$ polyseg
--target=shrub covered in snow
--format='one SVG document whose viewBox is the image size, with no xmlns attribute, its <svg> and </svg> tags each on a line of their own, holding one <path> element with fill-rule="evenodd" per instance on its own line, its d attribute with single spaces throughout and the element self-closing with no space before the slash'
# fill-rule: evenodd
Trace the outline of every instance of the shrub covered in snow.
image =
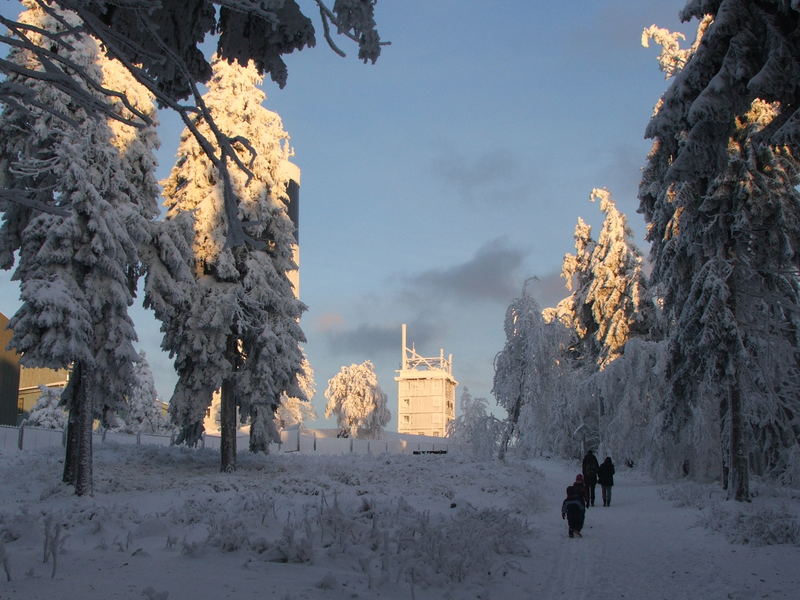
<svg viewBox="0 0 800 600">
<path fill-rule="evenodd" d="M 754 506 L 739 503 L 725 502 L 704 510 L 702 521 L 708 527 L 723 534 L 730 542 L 760 546 L 767 545 L 789 544 L 800 546 L 800 521 L 796 511 L 783 504 L 772 507 Z"/>
<path fill-rule="evenodd" d="M 39 385 L 40 395 L 37 401 L 33 407 L 27 419 L 27 424 L 38 427 L 57 429 L 64 429 L 67 422 L 67 414 L 64 408 L 60 403 L 63 388 L 51 388 L 43 385 Z"/>
<path fill-rule="evenodd" d="M 661 498 L 671 502 L 676 507 L 686 507 L 700 509 L 707 507 L 711 503 L 717 503 L 722 500 L 724 496 L 718 486 L 688 481 L 658 489 L 658 493 Z"/>
<path fill-rule="evenodd" d="M 716 484 L 703 484 L 692 482 L 687 482 L 659 489 L 660 497 L 671 502 L 674 506 L 692 508 L 699 510 L 698 524 L 721 533 L 732 543 L 749 544 L 758 546 L 782 544 L 800 545 L 800 522 L 796 510 L 790 509 L 787 503 L 797 491 L 784 488 L 780 494 L 775 486 L 764 486 L 761 490 L 766 501 L 755 504 L 737 503 L 725 500 L 725 492 Z"/>
<path fill-rule="evenodd" d="M 460 415 L 448 424 L 447 437 L 451 439 L 464 450 L 468 452 L 475 458 L 487 458 L 495 456 L 498 450 L 504 424 L 498 419 L 488 412 L 488 402 L 486 398 L 473 398 L 468 389 L 465 386 L 460 399 Z"/>
</svg>

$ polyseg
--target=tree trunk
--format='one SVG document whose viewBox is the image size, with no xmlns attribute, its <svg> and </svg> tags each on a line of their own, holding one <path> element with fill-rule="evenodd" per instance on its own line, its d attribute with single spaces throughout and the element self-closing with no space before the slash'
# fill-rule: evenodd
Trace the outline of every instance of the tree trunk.
<svg viewBox="0 0 800 600">
<path fill-rule="evenodd" d="M 747 365 L 738 352 L 738 348 L 733 347 L 730 354 L 732 378 L 732 386 L 729 391 L 728 421 L 729 433 L 729 448 L 730 454 L 728 459 L 729 475 L 727 493 L 729 498 L 742 502 L 750 502 L 749 481 L 749 464 L 745 436 L 745 420 L 742 409 L 742 396 L 741 373 Z M 730 295 L 730 308 L 738 323 L 742 322 L 737 313 L 736 290 L 736 279 L 732 276 L 729 283 Z M 734 265 L 738 264 L 734 259 Z"/>
<path fill-rule="evenodd" d="M 499 460 L 504 460 L 510 440 L 514 430 L 517 425 L 522 403 L 522 395 L 520 394 L 517 398 L 510 414 L 506 428 L 502 436 L 498 456 Z"/>
<path fill-rule="evenodd" d="M 738 376 L 736 382 L 730 392 L 729 422 L 730 432 L 730 445 L 728 497 L 741 502 L 750 502 L 749 481 L 749 470 L 748 457 L 745 446 L 744 425 L 741 402 L 741 392 Z"/>
<path fill-rule="evenodd" d="M 233 385 L 229 378 L 222 383 L 221 398 L 220 423 L 221 437 L 220 445 L 221 461 L 221 472 L 234 472 L 236 469 L 236 449 L 237 418 L 236 401 L 233 389 Z"/>
<path fill-rule="evenodd" d="M 66 442 L 64 465 L 62 477 L 62 482 L 75 486 L 77 475 L 78 433 L 78 410 L 76 406 L 71 406 L 68 410 L 68 416 Z"/>
<path fill-rule="evenodd" d="M 78 448 L 78 427 L 79 412 L 77 398 L 78 388 L 80 387 L 81 373 L 80 363 L 75 363 L 65 392 L 68 415 L 64 468 L 62 478 L 63 482 L 74 486 L 77 478 Z"/>
<path fill-rule="evenodd" d="M 727 491 L 729 489 L 730 475 L 730 430 L 728 420 L 730 397 L 720 399 L 719 406 L 720 440 L 721 476 L 722 488 Z"/>
<path fill-rule="evenodd" d="M 75 491 L 77 496 L 93 495 L 93 449 L 92 444 L 93 440 L 92 429 L 94 417 L 93 394 L 87 383 L 87 379 L 84 372 L 80 384 L 76 389 L 75 397 L 78 409 L 77 430 L 77 459 L 76 468 Z"/>
</svg>

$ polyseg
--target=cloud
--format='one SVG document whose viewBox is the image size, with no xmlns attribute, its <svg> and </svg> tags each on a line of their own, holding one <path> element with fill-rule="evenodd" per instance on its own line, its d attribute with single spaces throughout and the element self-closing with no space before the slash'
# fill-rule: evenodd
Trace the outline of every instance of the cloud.
<svg viewBox="0 0 800 600">
<path fill-rule="evenodd" d="M 361 360 L 372 359 L 377 355 L 390 353 L 399 357 L 401 342 L 401 323 L 392 322 L 380 324 L 361 324 L 353 328 L 329 330 L 325 334 L 327 343 L 331 350 L 343 356 L 355 357 L 347 360 Z M 409 334 L 408 345 L 415 344 L 423 348 L 440 336 L 442 327 L 423 318 L 419 317 L 409 322 Z"/>
<path fill-rule="evenodd" d="M 560 300 L 567 296 L 570 292 L 566 289 L 564 280 L 561 276 L 559 271 L 554 271 L 539 277 L 532 278 L 527 285 L 529 291 L 542 308 L 553 307 L 557 305 Z"/>
<path fill-rule="evenodd" d="M 513 204 L 522 202 L 531 197 L 533 187 L 531 170 L 520 163 L 518 157 L 508 150 L 502 149 L 493 150 L 470 156 L 450 147 L 440 149 L 439 154 L 433 157 L 430 167 L 434 175 L 446 186 L 455 190 L 459 200 L 473 204 L 491 198 L 492 203 Z"/>
<path fill-rule="evenodd" d="M 344 317 L 338 313 L 328 312 L 319 316 L 316 320 L 316 329 L 321 332 L 326 332 L 339 329 L 344 326 Z"/>
<path fill-rule="evenodd" d="M 506 302 L 520 292 L 521 278 L 518 273 L 525 259 L 525 253 L 520 249 L 511 247 L 502 237 L 486 243 L 478 249 L 474 256 L 465 262 L 450 267 L 429 270 L 408 279 L 411 288 L 410 292 L 418 298 L 447 298 L 462 301 L 478 300 Z"/>
</svg>

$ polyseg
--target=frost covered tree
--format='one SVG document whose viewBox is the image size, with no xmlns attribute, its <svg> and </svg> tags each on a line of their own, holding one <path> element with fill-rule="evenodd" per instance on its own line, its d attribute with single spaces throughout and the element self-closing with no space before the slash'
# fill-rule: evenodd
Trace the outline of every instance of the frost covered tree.
<svg viewBox="0 0 800 600">
<path fill-rule="evenodd" d="M 163 412 L 161 403 L 158 399 L 152 372 L 146 359 L 144 352 L 139 352 L 139 358 L 134 367 L 134 384 L 125 399 L 124 407 L 117 412 L 124 422 L 120 429 L 128 433 L 146 433 L 161 434 L 170 433 L 172 429 L 167 415 Z"/>
<path fill-rule="evenodd" d="M 177 441 L 194 445 L 202 433 L 202 422 L 214 391 L 221 388 L 221 468 L 225 471 L 235 470 L 237 406 L 243 421 L 250 421 L 250 450 L 267 452 L 269 442 L 277 440 L 274 419 L 282 392 L 303 399 L 296 377 L 303 357 L 299 344 L 305 340 L 298 321 L 305 307 L 295 296 L 287 272 L 297 268 L 293 260 L 294 226 L 286 210 L 288 179 L 284 165 L 292 154 L 279 115 L 262 107 L 265 95 L 257 86 L 262 80 L 252 63 L 247 68 L 218 58 L 213 62 L 214 74 L 203 99 L 219 127 L 229 136 L 242 135 L 234 146 L 239 160 L 248 163 L 252 178 L 238 170 L 226 176 L 218 171 L 187 128 L 182 135 L 176 163 L 164 184 L 164 196 L 170 221 L 191 213 L 194 218 L 193 248 L 195 289 L 190 293 L 184 310 L 163 316 L 164 347 L 174 354 L 178 379 L 169 408 L 174 422 L 182 429 Z M 227 238 L 233 221 L 244 223 L 249 244 L 232 246 Z M 224 200 L 224 187 L 231 185 L 239 202 L 233 215 Z M 199 116 L 192 124 L 203 132 L 210 126 Z"/>
<path fill-rule="evenodd" d="M 573 331 L 576 338 L 573 348 L 573 360 L 602 369 L 622 353 L 626 342 L 635 330 L 644 328 L 645 317 L 642 313 L 645 288 L 641 254 L 633 241 L 633 234 L 624 215 L 617 208 L 608 189 L 594 188 L 590 196 L 592 202 L 599 200 L 601 210 L 605 215 L 598 241 L 592 240 L 590 227 L 580 217 L 574 233 L 576 253 L 565 255 L 562 268 L 562 275 L 571 294 L 554 309 L 545 309 L 544 314 L 547 321 L 556 319 Z"/>
<path fill-rule="evenodd" d="M 590 306 L 593 320 L 596 325 L 594 336 L 599 346 L 598 367 L 602 369 L 621 355 L 627 341 L 636 330 L 644 327 L 645 317 L 642 313 L 645 288 L 642 270 L 643 259 L 633 240 L 633 234 L 624 215 L 618 210 L 608 190 L 595 188 L 591 193 L 591 201 L 599 200 L 601 210 L 605 215 L 601 231 L 591 256 L 591 282 L 583 303 Z"/>
<path fill-rule="evenodd" d="M 328 402 L 325 411 L 325 417 L 336 416 L 340 437 L 347 437 L 377 439 L 392 416 L 387 407 L 386 395 L 380 388 L 372 362 L 368 360 L 362 363 L 343 366 L 337 374 L 329 380 L 324 395 Z"/>
<path fill-rule="evenodd" d="M 508 412 L 501 438 L 498 453 L 500 460 L 504 459 L 512 440 L 525 454 L 549 454 L 557 446 L 566 453 L 572 424 L 564 421 L 566 414 L 566 403 L 571 395 L 564 386 L 570 382 L 562 376 L 564 365 L 561 359 L 569 341 L 566 329 L 559 323 L 545 323 L 538 304 L 528 291 L 526 282 L 520 297 L 511 302 L 506 312 L 504 324 L 506 339 L 504 347 L 494 358 L 494 375 L 492 392 L 498 404 Z"/>
<path fill-rule="evenodd" d="M 32 426 L 46 428 L 63 430 L 67 424 L 67 414 L 61 402 L 61 398 L 63 389 L 59 388 L 51 388 L 43 385 L 39 385 L 40 395 L 30 412 L 26 420 L 27 424 Z"/>
<path fill-rule="evenodd" d="M 596 243 L 591 234 L 591 226 L 579 217 L 573 234 L 574 240 L 575 254 L 567 253 L 563 259 L 561 276 L 571 294 L 559 302 L 555 308 L 545 308 L 542 313 L 546 322 L 558 321 L 573 332 L 575 339 L 569 351 L 575 359 L 588 363 L 598 362 L 600 352 L 595 337 L 597 325 L 593 317 L 588 297 L 592 282 L 592 258 Z"/>
<path fill-rule="evenodd" d="M 591 229 L 580 217 L 575 230 L 575 254 L 565 254 L 561 274 L 572 293 L 553 308 L 544 309 L 543 315 L 546 322 L 559 322 L 569 330 L 572 339 L 567 350 L 560 359 L 571 389 L 568 411 L 584 446 L 600 447 L 605 441 L 608 417 L 619 394 L 600 389 L 595 381 L 602 371 L 622 355 L 627 342 L 635 334 L 644 333 L 649 327 L 650 316 L 645 299 L 645 279 L 642 272 L 642 256 L 633 241 L 633 234 L 624 215 L 617 208 L 608 189 L 594 188 L 589 201 L 598 202 L 605 218 L 597 241 L 591 237 Z"/>
<path fill-rule="evenodd" d="M 576 235 L 576 249 L 592 248 L 588 260 L 565 257 L 563 275 L 569 281 L 572 276 L 582 284 L 559 307 L 566 303 L 575 313 L 559 314 L 559 320 L 567 325 L 571 320 L 575 340 L 572 347 L 584 349 L 564 356 L 565 364 L 573 370 L 568 376 L 579 384 L 573 397 L 575 421 L 585 427 L 580 434 L 586 445 L 597 447 L 604 445 L 607 434 L 609 414 L 613 412 L 619 393 L 599 390 L 594 381 L 599 374 L 622 355 L 628 341 L 633 335 L 645 333 L 649 320 L 645 295 L 646 291 L 642 269 L 642 257 L 633 240 L 633 234 L 624 215 L 617 208 L 608 190 L 596 187 L 589 196 L 592 202 L 599 201 L 604 220 L 597 241 L 589 245 Z M 587 270 L 578 273 L 573 265 Z"/>
<path fill-rule="evenodd" d="M 97 118 L 65 92 L 38 79 L 12 75 L 7 84 L 25 90 L 24 99 L 6 104 L 0 120 L 5 135 L 0 148 L 5 189 L 25 189 L 30 203 L 11 202 L 5 194 L 2 199 L 3 223 L 0 232 L 0 267 L 11 268 L 19 256 L 14 278 L 20 281 L 22 306 L 12 318 L 13 343 L 26 365 L 56 368 L 73 367 L 64 398 L 70 413 L 64 475 L 80 495 L 92 493 L 92 421 L 124 396 L 131 384 L 136 353 L 132 344 L 136 337 L 127 309 L 131 303 L 140 266 L 138 248 L 147 238 L 148 201 L 135 196 L 125 165 L 105 118 Z M 96 88 L 103 81 L 95 42 L 75 28 L 79 21 L 72 13 L 54 11 L 35 0 L 25 0 L 26 9 L 18 19 L 29 28 L 28 43 L 45 45 L 90 78 L 77 77 L 75 84 L 101 104 L 108 101 Z M 7 62 L 43 72 L 48 66 L 37 61 L 40 55 L 26 47 L 12 49 Z M 50 47 L 54 35 L 63 43 Z M 107 103 L 107 112 L 117 109 Z"/>
<path fill-rule="evenodd" d="M 287 427 L 303 423 L 307 421 L 316 419 L 317 415 L 310 401 L 316 391 L 316 386 L 314 378 L 314 371 L 307 357 L 304 354 L 300 370 L 297 375 L 298 385 L 303 395 L 304 399 L 296 397 L 289 397 L 286 392 L 282 393 L 279 406 L 276 413 L 276 418 L 280 427 Z"/>
<path fill-rule="evenodd" d="M 668 349 L 666 342 L 648 339 L 644 336 L 636 336 L 627 341 L 624 354 L 610 364 L 603 370 L 592 375 L 586 383 L 587 390 L 605 400 L 600 447 L 602 453 L 616 457 L 618 462 L 641 465 L 659 478 L 671 475 L 665 471 L 663 457 L 665 449 L 660 446 L 663 440 L 660 417 L 665 391 L 665 378 Z"/>
<path fill-rule="evenodd" d="M 790 3 L 765 0 L 752 1 L 688 2 L 681 18 L 701 18 L 696 41 L 657 107 L 645 134 L 654 140 L 640 187 L 640 206 L 649 225 L 654 280 L 662 291 L 666 317 L 671 322 L 667 376 L 670 386 L 658 414 L 667 470 L 675 472 L 682 468 L 698 478 L 720 476 L 732 499 L 748 500 L 750 470 L 791 481 L 798 476 L 793 457 L 800 442 L 794 415 L 798 415 L 798 304 L 797 251 L 798 230 L 797 165 L 798 116 L 794 90 L 800 46 L 793 32 L 800 12 Z M 661 52 L 662 66 L 670 54 Z"/>
<path fill-rule="evenodd" d="M 499 444 L 504 430 L 503 423 L 488 411 L 488 402 L 486 398 L 478 397 L 474 398 L 466 387 L 463 388 L 460 399 L 460 415 L 448 423 L 447 436 L 455 443 L 472 454 L 476 458 L 490 458 L 496 456 L 499 448 Z"/>
<path fill-rule="evenodd" d="M 230 137 L 214 126 L 204 133 L 193 126 L 191 117 L 198 115 L 208 123 L 213 124 L 210 113 L 200 97 L 198 83 L 207 83 L 213 71 L 200 46 L 207 34 L 218 34 L 217 52 L 227 60 L 244 65 L 252 62 L 260 74 L 268 73 L 281 87 L 286 83 L 287 71 L 282 55 L 315 45 L 314 26 L 296 1 L 254 2 L 246 0 L 166 0 L 156 3 L 144 0 L 37 0 L 38 6 L 60 20 L 65 29 L 58 33 L 43 31 L 23 20 L 0 19 L 10 32 L 0 42 L 14 49 L 26 49 L 45 69 L 30 69 L 27 65 L 10 62 L 0 62 L 0 72 L 9 77 L 0 87 L 0 100 L 23 110 L 30 103 L 26 85 L 33 81 L 56 87 L 71 98 L 70 102 L 90 113 L 102 112 L 113 118 L 122 118 L 99 94 L 120 99 L 143 121 L 148 122 L 148 116 L 135 110 L 126 97 L 127 89 L 109 89 L 98 84 L 80 62 L 71 61 L 69 53 L 68 35 L 93 35 L 109 55 L 123 63 L 137 81 L 157 97 L 159 104 L 177 111 L 225 182 L 222 192 L 230 214 L 236 213 L 236 197 L 232 186 L 227 184 L 230 163 L 250 175 L 247 165 L 239 160 L 234 146 L 237 133 Z M 344 56 L 333 40 L 329 26 L 357 43 L 360 60 L 376 62 L 382 47 L 374 19 L 374 0 L 336 0 L 332 9 L 321 0 L 315 0 L 322 23 L 325 39 L 334 51 Z M 228 241 L 236 247 L 248 240 L 241 223 L 231 221 Z M 7 189 L 7 199 L 26 204 L 33 202 L 24 186 Z M 59 18 L 57 8 L 73 11 L 77 18 L 69 21 Z M 39 108 L 56 113 L 60 107 L 39 103 Z M 48 43 L 38 44 L 33 40 L 43 35 Z M 190 96 L 195 104 L 180 101 Z"/>
</svg>

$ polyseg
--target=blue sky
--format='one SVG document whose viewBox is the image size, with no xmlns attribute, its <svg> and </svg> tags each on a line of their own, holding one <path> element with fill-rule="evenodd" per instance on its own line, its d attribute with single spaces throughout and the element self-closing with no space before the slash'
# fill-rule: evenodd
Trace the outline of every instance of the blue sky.
<svg viewBox="0 0 800 600">
<path fill-rule="evenodd" d="M 440 348 L 454 355 L 454 376 L 475 395 L 490 397 L 493 358 L 504 344 L 504 311 L 529 276 L 541 279 L 534 289 L 543 306 L 552 305 L 567 293 L 558 275 L 564 253 L 572 250 L 572 232 L 579 215 L 597 228 L 601 222 L 599 207 L 587 202 L 592 187 L 608 187 L 629 219 L 644 252 L 642 217 L 636 213 L 636 186 L 650 143 L 642 137 L 653 106 L 668 85 L 656 64 L 657 49 L 640 47 L 641 29 L 652 24 L 688 32 L 695 26 L 678 23 L 681 0 L 578 0 L 566 3 L 511 0 L 484 3 L 449 0 L 379 0 L 376 15 L 382 38 L 391 42 L 375 65 L 359 63 L 356 49 L 345 39 L 338 40 L 347 57 L 334 55 L 319 34 L 318 45 L 288 57 L 289 79 L 284 90 L 266 81 L 267 107 L 281 114 L 302 171 L 300 227 L 302 298 L 309 308 L 302 322 L 308 341 L 305 349 L 315 370 L 318 391 L 313 403 L 322 417 L 326 382 L 343 366 L 372 359 L 393 414 L 396 410 L 395 370 L 400 364 L 400 323 L 409 323 L 409 338 L 422 355 L 438 355 Z M 145 310 L 133 309 L 142 348 L 147 352 L 161 397 L 168 400 L 175 378 L 170 359 L 160 351 L 158 325 Z M 181 127 L 174 116 L 162 113 L 160 177 L 171 169 Z M 0 272 L 0 310 L 9 316 L 18 308 L 17 291 L 8 272 Z M 15 14 L 14 1 L 5 0 L 2 15 Z M 300 0 L 312 16 L 311 2 Z"/>
</svg>

